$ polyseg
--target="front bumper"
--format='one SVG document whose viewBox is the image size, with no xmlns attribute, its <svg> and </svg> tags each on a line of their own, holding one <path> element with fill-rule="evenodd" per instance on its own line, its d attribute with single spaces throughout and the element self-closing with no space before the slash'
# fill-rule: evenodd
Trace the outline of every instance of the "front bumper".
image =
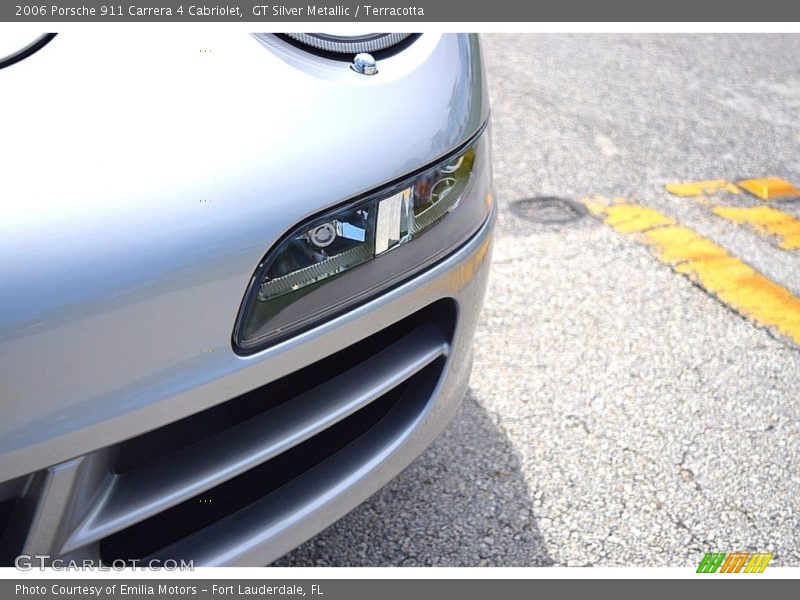
<svg viewBox="0 0 800 600">
<path fill-rule="evenodd" d="M 153 39 L 144 57 L 137 46 L 110 39 L 104 54 L 67 35 L 56 38 L 52 53 L 25 60 L 24 68 L 4 70 L 4 82 L 18 91 L 10 110 L 21 115 L 0 153 L 9 168 L 0 185 L 0 196 L 15 200 L 0 224 L 0 250 L 11 259 L 0 266 L 5 285 L 0 303 L 0 368 L 3 378 L 0 435 L 0 565 L 23 553 L 100 560 L 177 556 L 201 564 L 259 565 L 268 563 L 340 517 L 388 481 L 425 448 L 452 415 L 468 381 L 471 341 L 486 280 L 494 215 L 465 244 L 426 271 L 352 310 L 249 357 L 233 353 L 229 333 L 256 259 L 283 234 L 287 225 L 435 160 L 474 134 L 489 116 L 478 42 L 471 36 L 429 36 L 383 63 L 381 78 L 355 79 L 349 70 L 324 70 L 301 54 L 266 51 L 249 37 L 214 38 L 213 61 L 185 40 Z M 103 120 L 98 107 L 134 115 L 137 96 L 161 85 L 163 102 L 144 110 L 150 119 L 110 120 L 114 127 L 69 130 L 70 125 Z M 58 63 L 80 64 L 81 83 L 66 82 L 59 106 L 76 117 L 65 124 L 58 112 L 34 110 L 63 74 L 76 75 Z M 32 124 L 66 133 L 33 152 L 25 138 Z M 321 454 L 322 465 L 308 464 L 316 439 L 335 431 L 335 456 Z M 479 203 L 492 198 L 489 165 L 477 175 L 471 193 Z M 207 112 L 234 99 L 243 107 L 228 119 L 207 119 Z M 339 124 L 352 114 L 361 115 L 357 126 L 346 127 L 348 144 L 339 143 Z M 378 341 L 359 364 L 347 356 L 367 340 Z M 274 140 L 317 140 L 315 144 L 276 147 Z M 294 109 L 305 118 L 249 118 L 253 115 L 290 115 Z M 359 415 L 373 412 L 381 407 L 363 432 Z M 48 178 L 37 173 L 42 163 L 54 169 Z M 97 86 L 97 71 L 115 79 Z M 272 93 L 275 80 L 286 82 L 281 94 Z M 351 168 L 372 156 L 370 169 Z M 79 152 L 71 146 L 73 139 L 86 139 Z M 246 426 L 249 416 L 265 427 Z M 388 330 L 395 336 L 381 347 Z"/>
<path fill-rule="evenodd" d="M 147 462 L 141 469 L 115 473 L 122 453 L 119 444 L 104 448 L 30 475 L 3 544 L 6 549 L 15 538 L 19 543 L 16 553 L 110 560 L 134 558 L 143 561 L 170 558 L 193 560 L 196 565 L 261 565 L 269 563 L 334 522 L 387 483 L 423 451 L 449 421 L 465 392 L 471 365 L 471 346 L 488 274 L 495 214 L 494 207 L 488 220 L 466 244 L 430 270 L 358 308 L 256 356 L 247 367 L 191 392 L 195 394 L 224 394 L 223 390 L 250 389 L 253 381 L 265 382 L 289 375 L 300 366 L 313 364 L 411 317 L 413 323 L 403 347 L 417 353 L 419 360 L 403 367 L 403 352 L 393 349 L 392 365 L 371 379 L 378 391 L 361 394 L 368 401 L 395 384 L 414 379 L 404 395 L 351 443 L 328 458 L 255 501 L 200 530 L 178 532 L 165 547 L 156 549 L 141 543 L 141 537 L 153 538 L 147 527 L 193 503 L 214 503 L 216 490 L 248 469 L 246 450 L 216 463 L 216 468 L 194 473 L 168 471 L 182 464 L 180 460 Z M 230 447 L 222 442 L 204 450 L 201 444 L 188 450 L 200 467 L 201 457 Z M 338 378 L 326 390 L 331 398 L 353 394 L 353 388 L 337 389 Z M 306 423 L 304 431 L 310 436 L 326 424 Z M 137 480 L 147 487 L 147 495 L 136 491 Z M 488 184 L 474 186 L 490 197 Z M 129 551 L 145 547 L 134 557 Z M 414 320 L 426 311 L 436 313 Z"/>
</svg>

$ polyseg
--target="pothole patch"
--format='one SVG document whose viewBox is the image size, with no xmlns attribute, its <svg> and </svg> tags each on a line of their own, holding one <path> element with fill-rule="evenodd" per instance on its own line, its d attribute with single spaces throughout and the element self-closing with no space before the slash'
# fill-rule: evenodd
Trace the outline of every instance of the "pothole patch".
<svg viewBox="0 0 800 600">
<path fill-rule="evenodd" d="M 513 201 L 509 204 L 512 212 L 517 216 L 529 222 L 547 225 L 554 225 L 567 224 L 583 218 L 587 213 L 585 206 L 575 201 L 558 197 L 533 197 Z"/>
</svg>

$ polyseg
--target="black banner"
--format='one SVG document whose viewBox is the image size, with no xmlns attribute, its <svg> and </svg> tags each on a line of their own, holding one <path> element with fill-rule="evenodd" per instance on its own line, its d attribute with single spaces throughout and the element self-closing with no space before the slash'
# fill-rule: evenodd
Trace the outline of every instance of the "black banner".
<svg viewBox="0 0 800 600">
<path fill-rule="evenodd" d="M 248 598 L 293 600 L 299 598 L 322 600 L 357 600 L 361 599 L 404 600 L 411 598 L 456 598 L 460 600 L 495 598 L 525 598 L 548 597 L 558 594 L 591 598 L 612 594 L 616 597 L 659 598 L 724 596 L 731 599 L 770 595 L 777 597 L 784 592 L 790 597 L 790 586 L 796 587 L 794 581 L 777 579 L 730 577 L 709 575 L 684 580 L 574 580 L 530 579 L 480 580 L 348 579 L 288 580 L 274 579 L 226 580 L 222 579 L 138 580 L 103 579 L 85 580 L 71 579 L 5 580 L 0 583 L 0 597 L 7 599 L 54 600 L 74 600 L 92 598 L 107 600 L 161 600 L 191 598 L 199 600 L 241 600 Z"/>
<path fill-rule="evenodd" d="M 560 0 L 556 2 L 524 2 L 517 0 L 370 0 L 366 3 L 352 0 L 319 0 L 309 1 L 287 0 L 273 4 L 260 0 L 224 0 L 194 3 L 182 1 L 139 0 L 135 1 L 110 0 L 106 2 L 87 0 L 15 0 L 0 3 L 0 22 L 199 22 L 352 23 L 405 22 L 414 23 L 437 22 L 657 22 L 661 21 L 708 22 L 780 22 L 800 20 L 800 4 L 783 0 L 763 0 L 759 2 L 675 0 L 668 2 L 644 2 L 640 0 Z"/>
</svg>

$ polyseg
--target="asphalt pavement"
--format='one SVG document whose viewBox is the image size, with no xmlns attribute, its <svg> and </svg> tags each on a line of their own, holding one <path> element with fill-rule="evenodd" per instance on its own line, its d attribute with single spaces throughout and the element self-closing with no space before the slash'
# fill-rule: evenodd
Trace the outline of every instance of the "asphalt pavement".
<svg viewBox="0 0 800 600">
<path fill-rule="evenodd" d="M 786 329 L 742 310 L 748 299 L 736 297 L 743 280 L 734 280 L 732 294 L 715 293 L 714 282 L 689 277 L 639 236 L 580 209 L 585 198 L 647 207 L 697 233 L 778 289 L 789 307 L 800 294 L 800 249 L 791 249 L 783 238 L 715 214 L 715 207 L 775 207 L 790 225 L 800 214 L 800 201 L 763 201 L 750 194 L 708 190 L 697 197 L 680 197 L 664 189 L 671 183 L 704 180 L 731 182 L 769 176 L 800 184 L 800 35 L 580 35 L 500 34 L 483 36 L 493 110 L 495 172 L 500 211 L 489 290 L 475 345 L 475 361 L 469 392 L 457 417 L 435 444 L 392 483 L 345 518 L 279 561 L 279 565 L 371 565 L 526 566 L 559 565 L 696 566 L 706 552 L 757 551 L 774 553 L 771 565 L 800 566 L 800 346 Z M 535 199 L 515 209 L 515 200 Z"/>
</svg>

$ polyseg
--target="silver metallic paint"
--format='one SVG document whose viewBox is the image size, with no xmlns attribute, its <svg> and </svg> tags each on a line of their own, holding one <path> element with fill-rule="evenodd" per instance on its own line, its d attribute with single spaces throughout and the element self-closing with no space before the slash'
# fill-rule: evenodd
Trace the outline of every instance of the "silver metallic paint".
<svg viewBox="0 0 800 600">
<path fill-rule="evenodd" d="M 463 393 L 468 376 L 472 332 L 485 285 L 492 219 L 469 244 L 435 267 L 378 298 L 320 326 L 252 356 L 238 357 L 231 348 L 231 330 L 251 275 L 266 250 L 297 222 L 434 161 L 471 136 L 488 117 L 488 102 L 477 39 L 473 36 L 424 34 L 405 51 L 381 61 L 380 74 L 365 79 L 340 63 L 306 55 L 278 39 L 266 44 L 243 34 L 148 35 L 147 41 L 130 35 L 60 34 L 44 50 L 0 73 L 0 106 L 9 118 L 0 147 L 0 466 L 0 482 L 47 467 L 63 471 L 55 481 L 80 481 L 62 463 L 202 410 L 301 368 L 369 335 L 443 296 L 457 299 L 460 317 L 444 380 L 427 412 L 387 455 L 376 458 L 361 480 L 331 496 L 329 503 L 295 520 L 295 527 L 254 541 L 249 549 L 209 558 L 212 563 L 249 564 L 273 559 L 342 515 L 396 474 L 427 445 L 448 420 Z M 483 199 L 492 189 L 487 172 L 473 189 Z M 370 169 L 352 168 L 369 155 Z"/>
</svg>

